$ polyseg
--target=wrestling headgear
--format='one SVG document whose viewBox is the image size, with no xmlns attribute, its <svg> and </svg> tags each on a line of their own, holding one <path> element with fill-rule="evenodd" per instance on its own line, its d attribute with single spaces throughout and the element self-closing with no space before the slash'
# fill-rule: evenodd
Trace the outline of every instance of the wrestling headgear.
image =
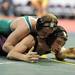
<svg viewBox="0 0 75 75">
<path fill-rule="evenodd" d="M 57 38 L 58 37 L 62 37 L 63 38 L 65 42 L 64 41 L 64 45 L 68 37 L 66 30 L 61 26 L 57 26 L 57 29 L 51 34 L 46 38 L 46 42 L 49 47 L 50 47 Z"/>
<path fill-rule="evenodd" d="M 38 30 L 40 30 L 44 27 L 49 27 L 55 29 L 57 26 L 57 20 L 56 16 L 55 16 L 52 14 L 48 14 L 40 18 L 38 18 L 36 28 Z M 49 23 L 48 26 L 45 26 L 45 23 Z"/>
</svg>

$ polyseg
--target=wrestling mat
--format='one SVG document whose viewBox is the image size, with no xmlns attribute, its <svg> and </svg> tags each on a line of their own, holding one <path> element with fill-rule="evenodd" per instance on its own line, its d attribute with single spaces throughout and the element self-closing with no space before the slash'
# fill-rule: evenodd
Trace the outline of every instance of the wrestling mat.
<svg viewBox="0 0 75 75">
<path fill-rule="evenodd" d="M 17 61 L 9 60 L 3 57 L 0 57 L 0 75 L 75 75 L 75 59 L 65 59 L 65 61 L 57 61 L 52 54 L 48 54 L 49 55 L 45 56 L 46 55 L 42 56 L 48 59 L 41 59 L 39 62 L 35 63 L 30 63 L 19 61 Z M 68 48 L 69 47 L 70 48 L 71 47 L 75 47 L 75 33 L 74 32 L 70 33 L 69 31 L 69 39 L 66 44 L 65 47 Z"/>
<path fill-rule="evenodd" d="M 58 60 L 54 59 L 54 56 L 52 56 L 51 54 L 43 57 L 49 57 L 46 59 L 41 59 L 39 62 L 35 63 L 30 63 L 18 61 L 8 60 L 5 58 L 4 57 L 0 58 L 0 75 L 75 75 L 75 60 L 71 59 L 65 59 L 65 61 L 56 61 Z"/>
</svg>

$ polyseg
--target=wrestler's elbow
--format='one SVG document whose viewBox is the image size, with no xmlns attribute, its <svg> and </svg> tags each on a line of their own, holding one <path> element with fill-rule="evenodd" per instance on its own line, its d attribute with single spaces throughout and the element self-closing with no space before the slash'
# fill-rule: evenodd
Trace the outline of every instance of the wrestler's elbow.
<svg viewBox="0 0 75 75">
<path fill-rule="evenodd" d="M 4 43 L 2 47 L 3 50 L 7 52 L 9 52 L 13 47 L 13 45 L 9 43 Z"/>
<path fill-rule="evenodd" d="M 10 51 L 7 55 L 6 57 L 9 59 L 11 59 L 15 58 L 15 52 L 14 51 Z"/>
</svg>

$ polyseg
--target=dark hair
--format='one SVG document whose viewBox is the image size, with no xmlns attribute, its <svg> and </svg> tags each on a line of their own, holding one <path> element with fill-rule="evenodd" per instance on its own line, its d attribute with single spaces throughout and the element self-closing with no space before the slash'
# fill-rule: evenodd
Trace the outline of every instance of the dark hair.
<svg viewBox="0 0 75 75">
<path fill-rule="evenodd" d="M 48 37 L 46 39 L 46 44 L 50 47 L 57 38 L 58 37 L 62 37 L 64 40 L 66 43 L 66 41 L 68 37 L 66 30 L 61 26 L 57 26 L 57 28 L 52 34 L 48 35 Z M 64 43 L 64 44 L 65 44 L 65 43 Z"/>
</svg>

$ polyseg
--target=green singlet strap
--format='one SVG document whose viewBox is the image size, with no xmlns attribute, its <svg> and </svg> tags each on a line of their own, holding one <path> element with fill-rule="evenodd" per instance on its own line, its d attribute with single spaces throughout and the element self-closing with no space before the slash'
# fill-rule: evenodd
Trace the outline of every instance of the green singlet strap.
<svg viewBox="0 0 75 75">
<path fill-rule="evenodd" d="M 31 21 L 29 20 L 29 16 L 25 16 L 25 20 L 26 20 L 29 26 L 31 32 L 32 28 Z"/>
</svg>

